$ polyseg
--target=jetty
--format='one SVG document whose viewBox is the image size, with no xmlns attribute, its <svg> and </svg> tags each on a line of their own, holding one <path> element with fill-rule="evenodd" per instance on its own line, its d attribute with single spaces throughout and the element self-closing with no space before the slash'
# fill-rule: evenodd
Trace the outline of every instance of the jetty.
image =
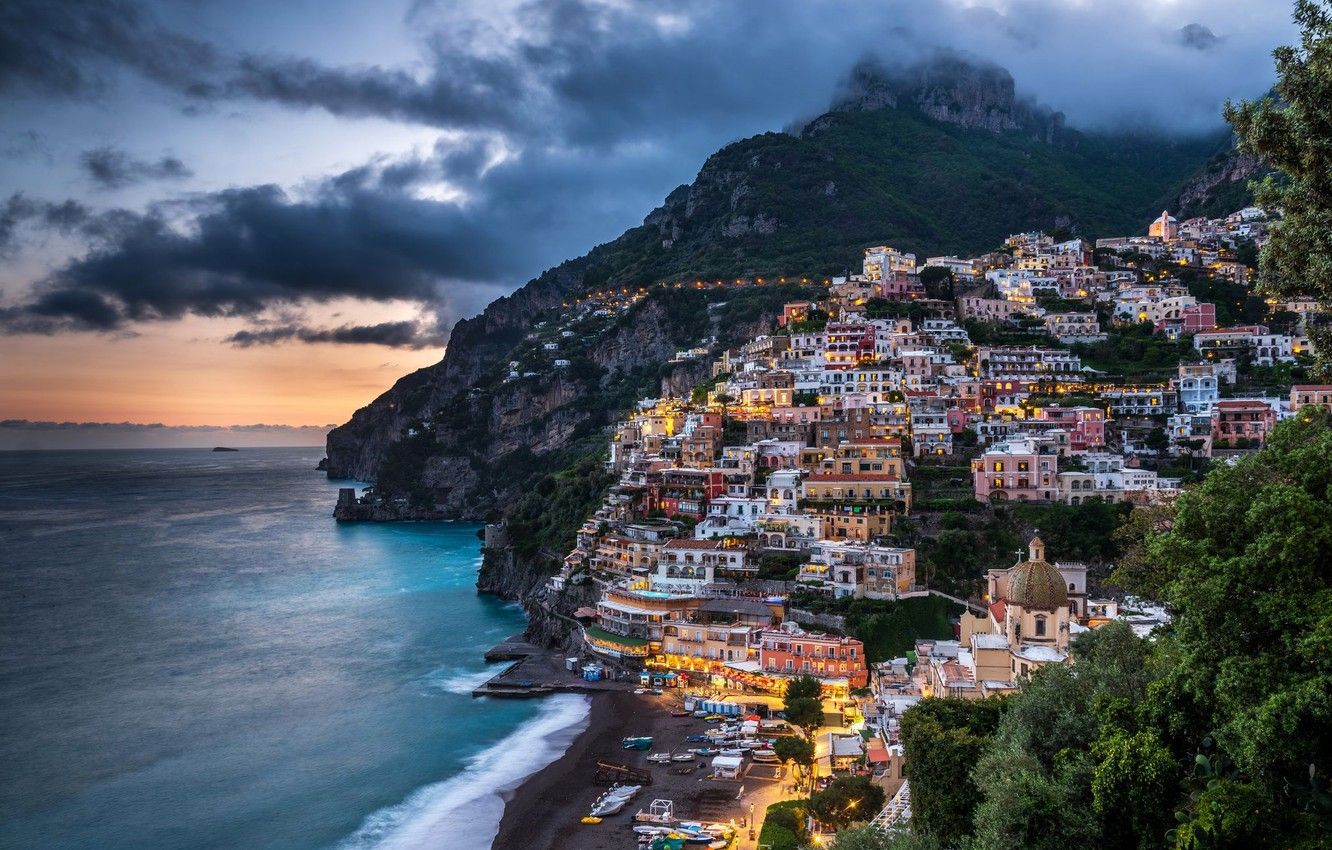
<svg viewBox="0 0 1332 850">
<path fill-rule="evenodd" d="M 540 697 L 556 693 L 596 693 L 631 690 L 639 686 L 637 677 L 616 680 L 614 670 L 606 670 L 607 678 L 588 680 L 581 676 L 582 662 L 578 661 L 571 670 L 567 665 L 568 658 L 564 653 L 540 647 L 525 641 L 519 635 L 503 640 L 484 654 L 486 662 L 512 662 L 470 693 L 475 697 L 491 697 L 519 699 Z"/>
</svg>

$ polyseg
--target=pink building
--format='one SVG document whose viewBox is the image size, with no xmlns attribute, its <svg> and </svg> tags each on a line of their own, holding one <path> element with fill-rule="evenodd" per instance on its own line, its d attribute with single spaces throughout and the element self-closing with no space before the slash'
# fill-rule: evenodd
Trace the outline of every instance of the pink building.
<svg viewBox="0 0 1332 850">
<path fill-rule="evenodd" d="M 1051 407 L 1043 408 L 1038 411 L 1038 419 L 1054 424 L 1068 432 L 1070 440 L 1070 449 L 1074 451 L 1088 451 L 1105 447 L 1105 411 L 1100 408 L 1085 407 Z"/>
<path fill-rule="evenodd" d="M 954 407 L 946 410 L 947 424 L 950 432 L 954 434 L 959 434 L 966 428 L 968 421 L 968 414 L 966 410 Z"/>
<path fill-rule="evenodd" d="M 1226 400 L 1217 402 L 1212 406 L 1211 417 L 1212 443 L 1214 449 L 1237 448 L 1236 443 L 1243 438 L 1251 447 L 1261 447 L 1275 423 L 1275 414 L 1267 403 L 1257 400 Z"/>
<path fill-rule="evenodd" d="M 1041 453 L 1033 441 L 1016 439 L 992 447 L 972 463 L 975 498 L 980 501 L 1054 501 L 1058 499 L 1057 456 L 1052 453 Z"/>
<path fill-rule="evenodd" d="M 880 297 L 890 301 L 904 301 L 917 299 L 925 297 L 925 289 L 918 279 L 911 278 L 901 272 L 891 276 L 887 276 L 878 283 Z"/>
<path fill-rule="evenodd" d="M 1178 318 L 1163 319 L 1157 322 L 1155 328 L 1157 333 L 1168 333 L 1172 338 L 1187 334 L 1191 335 L 1216 329 L 1216 308 L 1214 304 L 1205 302 L 1183 307 Z"/>
<path fill-rule="evenodd" d="M 876 359 L 875 349 L 875 327 L 867 323 L 839 323 L 828 323 L 825 330 L 826 338 L 825 360 L 829 366 L 853 366 L 862 362 Z"/>
</svg>

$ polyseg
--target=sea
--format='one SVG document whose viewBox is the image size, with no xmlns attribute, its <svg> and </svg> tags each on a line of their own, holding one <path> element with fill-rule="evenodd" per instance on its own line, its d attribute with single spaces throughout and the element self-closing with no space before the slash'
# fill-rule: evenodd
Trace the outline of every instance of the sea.
<svg viewBox="0 0 1332 850">
<path fill-rule="evenodd" d="M 0 848 L 363 850 L 439 850 L 492 845 L 507 792 L 562 753 L 587 723 L 587 698 L 567 694 L 540 701 L 474 700 L 469 692 L 494 672 L 481 658 L 486 649 L 524 627 L 521 608 L 474 590 L 481 552 L 477 525 L 454 523 L 338 524 L 330 517 L 338 486 L 315 470 L 321 449 L 0 452 Z"/>
</svg>

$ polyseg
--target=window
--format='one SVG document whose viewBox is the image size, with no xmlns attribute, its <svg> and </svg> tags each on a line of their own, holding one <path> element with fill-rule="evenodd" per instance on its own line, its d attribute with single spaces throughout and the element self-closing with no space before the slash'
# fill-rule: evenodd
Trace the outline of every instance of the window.
<svg viewBox="0 0 1332 850">
<path fill-rule="evenodd" d="M 1035 632 L 1036 636 L 1046 636 L 1046 618 L 1042 616 L 1035 617 Z"/>
</svg>

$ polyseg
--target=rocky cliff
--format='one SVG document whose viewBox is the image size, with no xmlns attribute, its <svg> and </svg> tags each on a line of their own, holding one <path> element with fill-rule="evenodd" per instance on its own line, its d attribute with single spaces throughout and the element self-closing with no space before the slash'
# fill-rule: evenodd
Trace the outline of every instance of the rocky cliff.
<svg viewBox="0 0 1332 850">
<path fill-rule="evenodd" d="M 936 121 L 996 133 L 1017 131 L 1050 145 L 1062 141 L 1064 118 L 1062 113 L 1017 96 L 1014 80 L 1007 70 L 993 65 L 976 65 L 953 55 L 943 54 L 928 62 L 895 69 L 887 68 L 876 62 L 863 61 L 853 69 L 834 103 L 833 110 L 837 112 L 914 108 Z"/>
<path fill-rule="evenodd" d="M 1179 210 L 1179 219 L 1196 216 L 1219 217 L 1251 204 L 1252 194 L 1247 185 L 1250 181 L 1260 178 L 1269 171 L 1255 155 L 1241 153 L 1234 145 L 1213 156 L 1199 173 L 1185 183 L 1173 208 Z"/>
</svg>

